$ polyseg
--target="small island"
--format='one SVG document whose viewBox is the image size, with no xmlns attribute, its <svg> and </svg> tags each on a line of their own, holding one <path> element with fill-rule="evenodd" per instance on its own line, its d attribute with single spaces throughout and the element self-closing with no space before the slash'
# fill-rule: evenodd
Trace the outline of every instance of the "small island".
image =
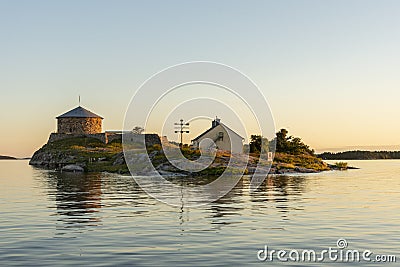
<svg viewBox="0 0 400 267">
<path fill-rule="evenodd" d="M 102 117 L 80 106 L 57 117 L 57 132 L 50 135 L 48 142 L 33 155 L 29 163 L 31 165 L 43 168 L 65 171 L 82 172 L 107 172 L 125 174 L 130 174 L 123 151 L 122 135 L 128 133 L 112 131 L 102 132 Z M 176 146 L 175 142 L 169 142 L 165 137 L 161 138 L 156 134 L 143 134 L 137 129 L 129 133 L 134 137 L 144 137 L 147 151 L 140 152 L 148 155 L 155 170 L 161 173 L 173 175 L 219 175 L 225 171 L 231 158 L 238 162 L 247 165 L 244 174 L 253 174 L 260 160 L 260 154 L 271 152 L 273 159 L 269 173 L 274 174 L 301 173 L 313 173 L 335 169 L 340 170 L 347 169 L 347 164 L 341 163 L 334 165 L 328 164 L 316 156 L 313 150 L 298 137 L 289 136 L 287 130 L 281 129 L 273 140 L 268 140 L 259 135 L 252 135 L 249 144 L 242 149 L 250 154 L 248 158 L 240 153 L 235 153 L 226 149 L 217 149 L 216 155 L 211 165 L 202 171 L 190 173 L 182 171 L 171 164 L 166 157 L 162 148 L 164 146 Z M 230 128 L 224 125 L 217 118 L 208 130 L 195 139 L 196 143 L 201 137 L 209 135 L 216 131 L 215 143 L 219 141 L 224 133 L 223 128 L 233 132 Z M 180 147 L 183 156 L 190 160 L 196 160 L 201 156 L 200 147 L 185 145 Z M 144 176 L 147 170 L 142 170 Z"/>
</svg>

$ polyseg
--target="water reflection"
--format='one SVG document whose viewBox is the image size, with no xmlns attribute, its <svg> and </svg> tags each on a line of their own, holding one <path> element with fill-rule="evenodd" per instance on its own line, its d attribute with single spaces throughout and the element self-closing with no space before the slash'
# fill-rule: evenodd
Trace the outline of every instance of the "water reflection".
<svg viewBox="0 0 400 267">
<path fill-rule="evenodd" d="M 251 200 L 253 210 L 263 210 L 271 208 L 277 210 L 283 220 L 288 220 L 288 213 L 293 210 L 303 210 L 304 208 L 302 204 L 301 205 L 302 195 L 306 189 L 306 177 L 302 176 L 268 176 L 255 193 L 250 193 L 249 191 L 250 177 L 243 177 L 231 191 L 219 200 L 215 201 L 208 206 L 211 213 L 210 217 L 212 220 L 211 224 L 218 225 L 218 230 L 223 225 L 229 225 L 238 221 L 232 219 L 236 217 L 244 216 L 244 213 L 250 208 L 244 204 Z"/>
<path fill-rule="evenodd" d="M 244 185 L 244 179 L 241 179 L 226 195 L 210 204 L 210 209 L 212 213 L 211 217 L 216 218 L 220 218 L 225 216 L 234 214 L 238 214 L 243 208 L 240 204 L 241 201 L 237 198 L 239 198 L 243 195 Z M 215 223 L 221 223 L 217 219 Z"/>
<path fill-rule="evenodd" d="M 283 220 L 288 220 L 288 215 L 287 213 L 291 210 L 303 210 L 304 208 L 300 202 L 298 201 L 302 200 L 302 195 L 305 191 L 306 187 L 306 176 L 297 176 L 295 175 L 291 176 L 269 175 L 265 180 L 262 185 L 258 188 L 257 193 L 251 195 L 251 201 L 255 203 L 264 203 L 269 202 L 274 204 L 273 206 L 277 209 L 281 216 Z"/>
<path fill-rule="evenodd" d="M 57 227 L 62 229 L 69 228 L 82 228 L 88 226 L 95 226 L 99 225 L 101 221 L 101 217 L 97 215 L 102 205 L 101 201 L 102 193 L 102 183 L 101 174 L 91 174 L 65 173 L 53 172 L 48 174 L 49 197 L 54 200 L 56 205 L 57 221 L 63 223 Z"/>
<path fill-rule="evenodd" d="M 343 172 L 331 172 L 302 176 L 269 176 L 257 192 L 249 194 L 247 177 L 222 199 L 198 208 L 172 207 L 155 200 L 140 190 L 131 177 L 105 174 L 93 174 L 76 177 L 71 174 L 61 174 L 50 171 L 31 169 L 25 161 L 0 162 L 0 202 L 2 218 L 0 222 L 0 265 L 9 266 L 17 265 L 28 266 L 36 265 L 47 266 L 71 265 L 84 266 L 124 265 L 151 266 L 186 266 L 190 264 L 196 266 L 263 266 L 256 258 L 257 250 L 268 244 L 271 249 L 313 249 L 320 251 L 334 245 L 339 236 L 349 240 L 349 249 L 370 250 L 377 254 L 398 255 L 400 184 L 400 160 L 387 161 L 364 161 L 350 164 L 363 167 L 359 170 Z M 354 262 L 358 266 L 365 266 L 363 262 Z M 289 220 L 285 222 L 283 215 Z"/>
<path fill-rule="evenodd" d="M 300 195 L 304 193 L 306 186 L 306 177 L 302 176 L 280 176 L 272 175 L 267 177 L 257 190 L 258 194 L 253 194 L 251 201 L 256 202 L 272 201 L 278 203 L 285 203 L 292 200 L 300 199 Z"/>
<path fill-rule="evenodd" d="M 125 218 L 129 217 L 146 216 L 158 202 L 141 190 L 132 177 L 97 173 L 85 174 L 47 172 L 47 179 L 48 195 L 55 204 L 57 220 L 57 229 L 77 229 L 81 230 L 90 226 L 98 226 L 102 221 L 101 209 L 105 207 L 108 217 Z M 277 210 L 283 220 L 288 220 L 288 213 L 292 210 L 303 210 L 301 199 L 306 187 L 306 177 L 300 176 L 268 176 L 256 192 L 249 193 L 250 176 L 244 176 L 233 189 L 220 199 L 200 208 L 207 211 L 207 215 L 213 228 L 219 229 L 223 226 L 240 222 L 239 218 L 249 211 L 249 202 L 253 210 Z M 178 225 L 181 226 L 190 220 L 190 209 L 184 204 L 188 201 L 182 190 L 180 200 L 181 204 L 178 208 L 176 216 Z M 193 178 L 181 178 L 181 183 L 193 186 Z"/>
</svg>

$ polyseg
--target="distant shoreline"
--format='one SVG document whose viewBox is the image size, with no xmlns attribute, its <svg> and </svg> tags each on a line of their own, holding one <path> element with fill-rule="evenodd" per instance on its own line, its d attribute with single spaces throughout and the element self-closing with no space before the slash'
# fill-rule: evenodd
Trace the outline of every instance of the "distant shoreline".
<svg viewBox="0 0 400 267">
<path fill-rule="evenodd" d="M 27 157 L 25 158 L 18 158 L 10 156 L 4 156 L 0 155 L 0 160 L 29 160 L 31 159 Z"/>
<path fill-rule="evenodd" d="M 400 151 L 374 151 L 358 150 L 354 150 L 352 151 L 347 151 L 334 153 L 330 152 L 325 152 L 317 155 L 317 158 L 318 157 L 324 160 L 369 160 L 392 159 L 400 159 Z"/>
</svg>

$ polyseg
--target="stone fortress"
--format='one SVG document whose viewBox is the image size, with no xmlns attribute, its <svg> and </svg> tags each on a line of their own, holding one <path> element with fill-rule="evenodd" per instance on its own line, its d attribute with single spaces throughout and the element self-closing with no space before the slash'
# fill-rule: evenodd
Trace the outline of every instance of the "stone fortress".
<svg viewBox="0 0 400 267">
<path fill-rule="evenodd" d="M 156 134 L 139 134 L 132 131 L 108 131 L 102 132 L 102 126 L 103 118 L 79 105 L 79 106 L 57 117 L 57 132 L 51 133 L 47 143 L 35 152 L 29 162 L 30 165 L 65 171 L 81 172 L 87 170 L 88 166 L 94 169 L 90 171 L 106 171 L 111 169 L 112 172 L 117 169 L 122 172 L 126 171 L 124 153 L 120 145 L 124 135 L 134 146 L 137 142 L 140 146 L 144 140 L 147 149 L 156 145 L 161 145 L 160 137 Z M 104 146 L 96 142 L 91 142 L 86 146 L 88 139 L 96 139 L 105 144 L 109 144 L 114 149 L 110 150 L 108 145 Z M 73 148 L 75 142 L 80 145 L 79 148 Z M 133 146 L 129 149 L 143 150 Z M 111 151 L 115 152 L 114 156 L 110 156 Z M 87 152 L 82 154 L 79 152 Z"/>
<path fill-rule="evenodd" d="M 122 140 L 123 131 L 108 131 L 102 132 L 102 123 L 103 117 L 100 116 L 80 106 L 79 106 L 57 117 L 57 133 L 51 133 L 48 142 L 52 142 L 68 138 L 81 137 L 85 137 L 94 138 L 99 140 L 106 144 L 107 144 L 115 140 L 121 142 Z M 159 136 L 156 134 L 145 134 L 146 144 L 161 144 Z M 128 133 L 132 134 L 131 132 Z"/>
<path fill-rule="evenodd" d="M 103 118 L 96 114 L 80 106 L 61 115 L 56 117 L 57 121 L 57 133 L 68 134 L 97 134 L 102 132 L 102 122 Z"/>
</svg>

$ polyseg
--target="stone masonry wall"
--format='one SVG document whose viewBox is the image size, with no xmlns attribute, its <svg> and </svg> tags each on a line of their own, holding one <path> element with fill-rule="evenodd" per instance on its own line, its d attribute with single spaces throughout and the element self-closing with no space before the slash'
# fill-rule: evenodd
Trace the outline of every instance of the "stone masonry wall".
<svg viewBox="0 0 400 267">
<path fill-rule="evenodd" d="M 143 142 L 144 141 L 147 147 L 155 145 L 161 145 L 161 140 L 159 135 L 157 134 L 145 134 L 144 137 L 145 138 L 143 141 L 143 135 L 141 134 L 128 133 L 124 133 L 124 141 L 130 143 L 128 144 L 133 144 L 137 143 L 140 146 Z"/>
<path fill-rule="evenodd" d="M 121 141 L 122 141 L 122 134 L 114 133 L 110 133 L 104 132 L 106 133 L 88 134 L 80 134 L 58 133 L 51 133 L 48 142 L 52 142 L 69 138 L 84 137 L 93 138 L 97 139 L 106 144 L 116 140 Z M 151 146 L 156 144 L 161 145 L 161 141 L 159 136 L 156 134 L 145 134 L 145 138 L 146 146 Z M 136 135 L 134 134 L 130 137 L 135 138 L 131 140 L 137 139 L 139 140 L 140 135 Z"/>
<path fill-rule="evenodd" d="M 58 127 L 57 132 L 63 134 L 97 134 L 102 132 L 102 119 L 100 118 L 59 118 L 58 121 Z"/>
<path fill-rule="evenodd" d="M 106 140 L 107 143 L 111 143 L 113 141 L 118 140 L 116 141 L 121 141 L 122 143 L 122 134 L 120 133 L 115 133 L 105 132 L 105 136 Z"/>
<path fill-rule="evenodd" d="M 48 143 L 50 143 L 55 141 L 62 140 L 70 138 L 84 137 L 93 138 L 97 139 L 104 143 L 107 143 L 105 134 L 104 133 L 92 134 L 71 134 L 55 133 L 51 133 L 49 138 Z"/>
</svg>

